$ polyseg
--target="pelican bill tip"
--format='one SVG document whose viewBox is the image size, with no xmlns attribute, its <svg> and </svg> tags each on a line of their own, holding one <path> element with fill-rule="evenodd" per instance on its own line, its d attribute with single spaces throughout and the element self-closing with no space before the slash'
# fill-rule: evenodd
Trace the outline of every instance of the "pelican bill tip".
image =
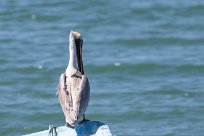
<svg viewBox="0 0 204 136">
<path fill-rule="evenodd" d="M 73 34 L 75 39 L 81 39 L 82 41 L 82 37 L 81 33 L 74 31 Z"/>
</svg>

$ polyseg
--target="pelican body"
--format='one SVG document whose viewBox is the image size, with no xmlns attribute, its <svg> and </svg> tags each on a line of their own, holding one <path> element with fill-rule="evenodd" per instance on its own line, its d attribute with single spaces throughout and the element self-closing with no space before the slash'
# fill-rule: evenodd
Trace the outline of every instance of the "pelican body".
<svg viewBox="0 0 204 136">
<path fill-rule="evenodd" d="M 83 122 L 85 119 L 85 112 L 87 108 L 89 102 L 90 94 L 90 88 L 88 78 L 84 75 L 84 71 L 82 57 L 82 50 L 83 40 L 80 34 L 81 33 L 71 31 L 70 33 L 69 40 L 69 52 L 70 54 L 69 63 L 67 67 L 65 72 L 61 74 L 58 85 L 57 89 L 60 103 L 65 116 L 67 125 L 72 127 L 77 122 L 78 122 L 81 117 L 83 117 Z"/>
</svg>

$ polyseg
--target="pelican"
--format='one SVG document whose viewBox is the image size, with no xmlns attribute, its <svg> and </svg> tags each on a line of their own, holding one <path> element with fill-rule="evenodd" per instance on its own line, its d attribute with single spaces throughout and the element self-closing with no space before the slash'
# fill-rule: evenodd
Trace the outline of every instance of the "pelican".
<svg viewBox="0 0 204 136">
<path fill-rule="evenodd" d="M 80 33 L 71 31 L 69 37 L 69 52 L 70 56 L 68 65 L 64 73 L 62 73 L 59 79 L 59 81 L 57 89 L 60 103 L 64 114 L 66 119 L 66 125 L 69 127 L 73 127 L 75 123 L 80 122 L 79 119 L 82 119 L 82 121 L 86 121 L 85 114 L 89 101 L 90 95 L 90 88 L 88 79 L 85 74 L 84 76 L 84 71 L 82 57 L 82 49 L 83 41 L 82 37 Z"/>
</svg>

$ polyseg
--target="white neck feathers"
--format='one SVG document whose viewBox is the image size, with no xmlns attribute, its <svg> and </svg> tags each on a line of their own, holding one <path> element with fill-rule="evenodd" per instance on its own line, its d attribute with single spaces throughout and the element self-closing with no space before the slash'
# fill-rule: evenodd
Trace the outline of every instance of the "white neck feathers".
<svg viewBox="0 0 204 136">
<path fill-rule="evenodd" d="M 70 32 L 69 41 L 69 51 L 70 55 L 69 62 L 68 66 L 66 70 L 66 75 L 69 77 L 73 76 L 77 71 L 77 64 L 76 51 L 76 47 L 74 38 L 73 31 Z"/>
</svg>

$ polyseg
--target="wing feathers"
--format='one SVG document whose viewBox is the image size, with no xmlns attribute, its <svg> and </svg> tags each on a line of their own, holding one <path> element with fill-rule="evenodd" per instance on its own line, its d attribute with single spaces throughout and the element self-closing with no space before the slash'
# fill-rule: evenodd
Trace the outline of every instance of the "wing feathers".
<svg viewBox="0 0 204 136">
<path fill-rule="evenodd" d="M 90 96 L 90 88 L 88 78 L 84 75 L 74 77 L 76 76 L 74 76 L 70 78 L 65 76 L 65 74 L 62 74 L 60 77 L 58 87 L 59 98 L 63 112 L 64 112 L 66 119 L 66 120 L 70 125 L 74 125 L 77 121 L 85 112 L 87 108 Z"/>
</svg>

